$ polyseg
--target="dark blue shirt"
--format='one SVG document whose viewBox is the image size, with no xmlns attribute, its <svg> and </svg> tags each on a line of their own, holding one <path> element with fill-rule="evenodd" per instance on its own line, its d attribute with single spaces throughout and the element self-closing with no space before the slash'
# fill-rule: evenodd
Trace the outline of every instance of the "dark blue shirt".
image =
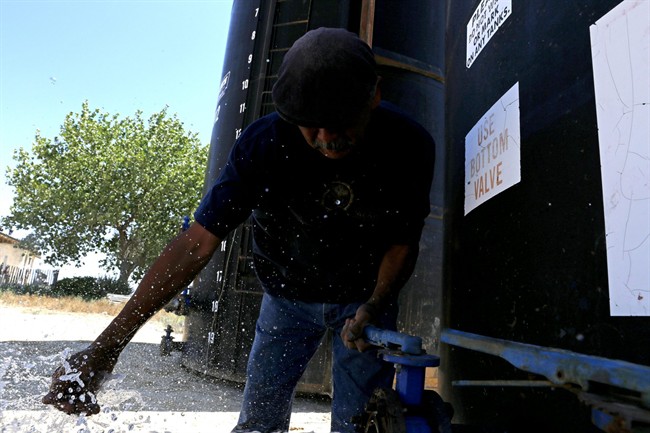
<svg viewBox="0 0 650 433">
<path fill-rule="evenodd" d="M 433 175 L 434 145 L 432 138 L 422 127 L 397 111 L 382 104 L 374 110 L 364 138 L 352 154 L 340 159 L 329 159 L 308 145 L 297 127 L 284 121 L 276 113 L 263 117 L 248 127 L 232 149 L 227 164 L 195 213 L 196 221 L 221 239 L 252 214 L 255 270 L 264 288 L 270 294 L 296 300 L 331 303 L 365 301 L 374 289 L 380 263 L 388 247 L 395 244 L 418 243 L 429 208 L 429 193 Z"/>
</svg>

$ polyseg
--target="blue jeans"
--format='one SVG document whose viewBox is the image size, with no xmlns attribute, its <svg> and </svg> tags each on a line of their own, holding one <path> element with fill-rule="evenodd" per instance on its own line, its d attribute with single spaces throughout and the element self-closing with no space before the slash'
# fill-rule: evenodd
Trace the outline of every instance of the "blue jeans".
<svg viewBox="0 0 650 433">
<path fill-rule="evenodd" d="M 355 428 L 351 421 L 354 416 L 361 415 L 374 389 L 379 386 L 391 386 L 394 374 L 393 366 L 379 358 L 376 347 L 362 353 L 345 347 L 339 335 L 347 317 L 354 317 L 360 303 L 343 305 L 339 304 L 308 303 L 289 300 L 264 294 L 256 328 L 256 332 L 247 367 L 247 378 L 239 421 L 233 432 L 254 432 L 267 433 L 288 431 L 294 390 L 310 359 L 317 349 L 321 340 L 328 329 L 333 330 L 333 343 L 332 347 L 333 365 L 332 370 L 333 392 L 331 422 L 331 432 L 353 433 Z M 395 306 L 378 321 L 377 325 L 385 329 L 395 330 L 397 311 Z"/>
</svg>

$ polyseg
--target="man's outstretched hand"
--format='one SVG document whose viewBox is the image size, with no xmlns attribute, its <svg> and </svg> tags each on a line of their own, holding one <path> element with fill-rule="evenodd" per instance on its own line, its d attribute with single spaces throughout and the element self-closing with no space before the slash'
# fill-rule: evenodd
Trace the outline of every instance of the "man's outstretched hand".
<svg viewBox="0 0 650 433">
<path fill-rule="evenodd" d="M 117 356 L 103 355 L 92 349 L 87 349 L 71 355 L 54 373 L 49 391 L 42 399 L 42 403 L 52 405 L 57 409 L 68 414 L 83 414 L 90 415 L 99 413 L 100 407 L 95 396 L 104 381 L 111 373 L 117 361 Z"/>
</svg>

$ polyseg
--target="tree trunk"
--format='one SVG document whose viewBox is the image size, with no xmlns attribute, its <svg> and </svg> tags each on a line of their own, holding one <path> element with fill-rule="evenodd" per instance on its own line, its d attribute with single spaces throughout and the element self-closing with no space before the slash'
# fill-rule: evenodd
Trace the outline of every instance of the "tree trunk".
<svg viewBox="0 0 650 433">
<path fill-rule="evenodd" d="M 124 283 L 128 284 L 130 276 L 133 271 L 134 267 L 130 264 L 128 260 L 123 260 L 120 262 L 119 269 L 119 275 L 118 280 L 120 283 Z"/>
</svg>

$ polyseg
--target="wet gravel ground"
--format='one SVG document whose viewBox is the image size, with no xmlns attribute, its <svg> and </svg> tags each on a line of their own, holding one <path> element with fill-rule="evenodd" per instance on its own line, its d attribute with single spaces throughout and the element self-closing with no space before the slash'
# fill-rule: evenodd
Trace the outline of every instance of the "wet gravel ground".
<svg viewBox="0 0 650 433">
<path fill-rule="evenodd" d="M 47 391 L 52 373 L 60 364 L 66 350 L 73 352 L 83 348 L 110 322 L 110 317 L 100 315 L 41 312 L 0 306 L 0 432 L 106 432 L 184 432 L 229 432 L 236 422 L 241 401 L 242 385 L 223 381 L 188 370 L 181 365 L 179 352 L 163 357 L 159 356 L 159 342 L 163 333 L 160 324 L 146 324 L 124 351 L 114 371 L 116 378 L 108 383 L 97 396 L 103 410 L 100 414 L 90 417 L 68 416 L 40 403 L 40 399 Z M 290 431 L 320 433 L 329 431 L 329 401 L 321 399 L 296 398 Z"/>
</svg>

